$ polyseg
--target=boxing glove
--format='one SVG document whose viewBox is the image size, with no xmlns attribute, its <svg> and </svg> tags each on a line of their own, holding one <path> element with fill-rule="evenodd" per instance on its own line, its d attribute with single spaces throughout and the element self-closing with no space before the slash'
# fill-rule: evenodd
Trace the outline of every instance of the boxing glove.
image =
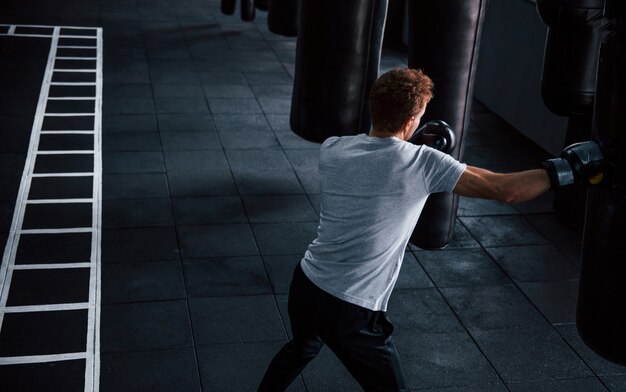
<svg viewBox="0 0 626 392">
<path fill-rule="evenodd" d="M 550 179 L 551 188 L 555 189 L 573 186 L 590 185 L 596 185 L 600 183 L 604 176 L 604 160 L 602 152 L 598 144 L 593 141 L 587 141 L 573 144 L 563 149 L 560 158 L 550 159 L 543 162 L 542 165 L 547 171 Z"/>
<path fill-rule="evenodd" d="M 455 133 L 449 125 L 443 121 L 439 120 L 434 120 L 428 122 L 414 132 L 414 134 L 410 137 L 408 141 L 414 144 L 420 145 L 423 144 L 446 153 L 449 153 L 453 151 L 456 145 L 456 138 Z"/>
</svg>

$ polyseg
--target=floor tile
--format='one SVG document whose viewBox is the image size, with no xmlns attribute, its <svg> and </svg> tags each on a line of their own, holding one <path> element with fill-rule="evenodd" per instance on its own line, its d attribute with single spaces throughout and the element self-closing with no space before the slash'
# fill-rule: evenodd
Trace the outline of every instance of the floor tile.
<svg viewBox="0 0 626 392">
<path fill-rule="evenodd" d="M 273 196 L 267 196 L 244 196 L 243 200 L 250 222 L 255 223 L 297 222 L 312 221 L 318 221 L 318 217 L 313 209 L 309 200 L 305 195 L 295 195 Z"/>
<path fill-rule="evenodd" d="M 21 306 L 51 304 L 72 303 L 84 303 L 89 302 L 90 278 L 90 270 L 87 268 L 70 268 L 66 269 L 38 270 L 13 270 L 6 306 Z"/>
<path fill-rule="evenodd" d="M 610 391 L 615 392 L 621 392 L 626 391 L 626 376 L 602 376 L 601 378 L 604 383 L 609 387 Z"/>
<path fill-rule="evenodd" d="M 168 114 L 158 113 L 158 128 L 160 132 L 169 131 L 214 131 L 215 129 L 211 115 L 207 114 Z"/>
<path fill-rule="evenodd" d="M 404 289 L 431 288 L 435 286 L 413 254 L 409 252 L 405 252 L 403 263 L 395 286 L 395 290 Z"/>
<path fill-rule="evenodd" d="M 191 172 L 200 175 L 213 171 L 229 171 L 229 166 L 223 152 L 219 151 L 165 151 L 165 161 L 168 172 Z"/>
<path fill-rule="evenodd" d="M 513 215 L 517 214 L 517 210 L 512 205 L 492 200 L 488 200 L 475 198 L 459 197 L 459 205 L 457 215 L 460 216 L 474 216 L 497 215 Z"/>
<path fill-rule="evenodd" d="M 198 347 L 198 360 L 203 385 L 211 385 L 211 391 L 220 392 L 228 392 L 236 390 L 243 392 L 252 392 L 256 390 L 271 359 L 283 343 L 282 341 L 272 342 L 236 343 L 213 345 L 202 345 Z M 297 378 L 287 390 L 289 392 L 300 392 L 306 390 L 300 378 Z M 241 372 L 241 363 L 246 363 L 246 372 Z"/>
<path fill-rule="evenodd" d="M 218 170 L 216 171 L 208 171 L 199 175 L 199 174 L 189 171 L 168 173 L 168 180 L 171 191 L 171 195 L 176 198 L 198 196 L 222 196 L 237 195 L 238 191 L 234 180 L 230 171 L 224 170 Z"/>
<path fill-rule="evenodd" d="M 171 114 L 191 113 L 189 114 L 207 113 L 209 112 L 206 100 L 202 97 L 192 98 L 162 97 L 155 98 L 155 105 L 157 113 Z"/>
<path fill-rule="evenodd" d="M 197 297 L 216 297 L 234 295 L 244 295 L 267 294 L 271 293 L 269 281 L 260 257 L 233 257 L 231 258 L 197 259 L 184 262 L 185 277 L 187 293 L 190 298 Z"/>
<path fill-rule="evenodd" d="M 548 327 L 550 325 L 535 308 L 513 284 L 496 286 L 482 286 L 458 288 L 449 288 L 441 289 L 442 294 L 466 327 L 471 330 L 487 330 L 507 328 L 517 326 L 527 327 L 534 326 Z"/>
<path fill-rule="evenodd" d="M 390 319 L 395 326 L 394 336 L 402 336 L 429 333 L 454 333 L 463 332 L 464 330 L 452 311 L 437 290 L 433 288 L 427 289 L 415 289 L 399 290 L 391 296 L 388 307 L 388 315 Z"/>
<path fill-rule="evenodd" d="M 483 246 L 505 246 L 544 244 L 548 241 L 525 220 L 521 217 L 517 216 L 503 216 L 495 217 L 487 216 L 485 217 L 463 217 L 459 218 L 467 228 Z"/>
<path fill-rule="evenodd" d="M 147 173 L 160 173 L 165 172 L 165 166 L 162 152 L 158 151 L 148 151 L 146 152 L 105 152 L 103 155 L 103 173 L 110 174 Z"/>
<path fill-rule="evenodd" d="M 180 225 L 209 224 L 222 223 L 244 223 L 248 221 L 240 198 L 236 196 L 225 196 L 221 197 L 193 197 L 173 198 L 173 204 L 176 223 Z"/>
<path fill-rule="evenodd" d="M 10 391 L 32 392 L 46 390 L 61 390 L 69 392 L 74 392 L 84 391 L 85 387 L 85 360 L 73 360 L 71 361 L 63 361 L 44 363 L 9 365 L 0 366 L 0 377 L 3 381 L 3 387 Z"/>
<path fill-rule="evenodd" d="M 252 224 L 252 230 L 262 256 L 271 255 L 289 255 L 303 253 L 307 248 L 311 241 L 316 238 L 318 222 L 306 222 L 302 223 L 280 223 Z"/>
<path fill-rule="evenodd" d="M 506 272 L 513 280 L 526 282 L 533 281 L 542 281 L 576 279 L 579 277 L 579 272 L 575 266 L 571 263 L 556 249 L 552 246 L 548 245 L 540 245 L 538 246 L 525 246 L 494 248 L 487 248 L 487 250 L 495 260 Z"/>
<path fill-rule="evenodd" d="M 506 383 L 528 381 L 538 381 L 589 377 L 594 375 L 585 364 L 551 327 L 531 328 L 522 326 L 506 329 L 483 331 L 474 331 L 473 335 L 481 348 L 502 377 Z"/>
<path fill-rule="evenodd" d="M 580 336 L 575 324 L 564 324 L 556 327 L 560 334 L 593 371 L 597 375 L 610 377 L 611 376 L 621 376 L 626 379 L 626 367 L 615 364 L 601 357 L 586 345 Z M 623 380 L 621 385 L 623 386 Z M 617 390 L 622 390 L 618 388 Z"/>
<path fill-rule="evenodd" d="M 271 284 L 274 293 L 279 294 L 287 294 L 290 286 L 293 273 L 296 267 L 302 260 L 304 252 L 300 254 L 276 256 L 263 256 L 263 263 L 267 271 Z"/>
<path fill-rule="evenodd" d="M 164 198 L 169 196 L 167 180 L 166 175 L 161 173 L 149 173 L 145 174 L 104 174 L 102 179 L 103 183 L 103 200 L 119 199 Z"/>
<path fill-rule="evenodd" d="M 133 302 L 158 301 L 181 299 L 186 298 L 182 269 L 179 261 L 166 261 L 162 262 L 102 264 L 102 294 L 101 303 L 106 304 Z"/>
<path fill-rule="evenodd" d="M 191 347 L 193 343 L 186 300 L 177 301 L 131 303 L 125 304 L 103 305 L 101 311 L 101 353 L 114 352 Z"/>
<path fill-rule="evenodd" d="M 447 250 L 429 251 L 414 251 L 415 255 L 430 277 L 438 287 L 461 287 L 483 285 L 495 285 L 508 283 L 510 282 L 499 267 L 483 249 L 451 250 Z"/>
<path fill-rule="evenodd" d="M 174 226 L 174 219 L 169 199 L 132 199 L 128 200 L 103 200 L 103 213 L 102 228 L 141 227 L 149 227 L 170 226 Z"/>
<path fill-rule="evenodd" d="M 227 343 L 259 342 L 284 339 L 285 335 L 276 305 L 272 295 L 257 295 L 253 296 L 237 296 L 208 298 L 191 298 L 189 301 L 195 341 L 199 345 L 208 344 Z"/>
<path fill-rule="evenodd" d="M 181 150 L 185 151 L 200 150 L 219 150 L 223 148 L 216 133 L 212 131 L 173 131 L 171 132 L 161 132 L 160 134 L 163 150 L 170 151 L 174 151 Z"/>
<path fill-rule="evenodd" d="M 100 391 L 110 391 L 155 390 L 164 391 L 201 391 L 200 381 L 197 366 L 195 350 L 191 348 L 157 351 L 145 351 L 110 353 L 103 353 L 101 357 L 100 376 L 101 380 Z"/>
<path fill-rule="evenodd" d="M 20 313 L 8 313 L 4 315 L 2 329 L 0 336 L 0 356 L 4 357 L 54 354 L 80 352 L 85 351 L 87 336 L 87 310 L 67 310 L 63 311 L 55 311 Z"/>
<path fill-rule="evenodd" d="M 182 257 L 186 259 L 191 258 L 221 257 L 234 256 L 254 256 L 259 254 L 251 231 L 249 225 L 245 224 L 215 224 L 213 225 L 177 226 L 181 247 Z"/>
<path fill-rule="evenodd" d="M 408 386 L 413 390 L 419 390 L 427 388 L 463 387 L 468 386 L 487 386 L 500 383 L 497 374 L 467 334 L 458 332 L 452 333 L 433 334 L 429 333 L 408 335 L 394 339 L 403 367 Z"/>
<path fill-rule="evenodd" d="M 159 134 L 156 132 L 115 132 L 111 131 L 106 133 L 103 137 L 102 145 L 103 151 L 107 152 L 120 151 L 130 152 L 145 151 L 159 151 L 161 148 L 161 144 L 159 138 Z"/>
<path fill-rule="evenodd" d="M 218 114 L 252 113 L 262 113 L 262 110 L 256 99 L 246 98 L 208 98 L 208 102 L 211 113 Z"/>
<path fill-rule="evenodd" d="M 507 384 L 511 392 L 602 392 L 607 390 L 596 378 L 582 378 L 580 379 L 562 380 L 537 382 L 513 383 Z"/>
<path fill-rule="evenodd" d="M 523 292 L 552 324 L 557 324 L 574 323 L 576 320 L 576 310 L 579 284 L 578 280 L 567 280 L 565 281 L 520 283 L 519 285 Z"/>
<path fill-rule="evenodd" d="M 159 227 L 155 228 L 135 228 L 113 229 L 104 229 L 102 232 L 102 263 L 134 262 L 149 261 L 172 260 L 178 259 L 180 255 L 178 245 L 176 232 L 174 227 Z"/>
<path fill-rule="evenodd" d="M 26 208 L 22 226 L 23 229 L 47 229 L 70 228 L 77 228 L 92 227 L 92 205 L 89 203 L 73 203 L 51 204 L 29 204 Z"/>
<path fill-rule="evenodd" d="M 110 114 L 103 117 L 102 121 L 103 133 L 107 134 L 111 132 L 154 132 L 158 131 L 156 119 L 156 116 L 152 114 L 134 114 L 116 115 Z M 104 140 L 103 142 L 106 146 L 108 136 L 104 136 Z"/>
<path fill-rule="evenodd" d="M 233 175 L 235 179 L 239 193 L 242 195 L 285 195 L 304 194 L 305 192 L 300 181 L 292 170 L 259 170 L 251 168 L 249 169 L 239 169 L 233 170 Z"/>
</svg>

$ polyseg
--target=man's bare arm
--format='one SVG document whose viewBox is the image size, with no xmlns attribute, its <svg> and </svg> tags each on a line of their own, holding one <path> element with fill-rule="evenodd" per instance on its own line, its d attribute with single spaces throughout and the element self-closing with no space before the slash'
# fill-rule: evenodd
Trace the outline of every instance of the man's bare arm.
<svg viewBox="0 0 626 392">
<path fill-rule="evenodd" d="M 497 173 L 484 169 L 472 166 L 467 166 L 466 171 L 462 174 L 453 191 L 456 194 L 463 196 L 487 199 L 492 199 L 508 203 L 516 203 L 532 199 L 542 194 L 550 189 L 550 180 L 547 171 L 543 169 L 539 169 L 510 173 Z"/>
</svg>

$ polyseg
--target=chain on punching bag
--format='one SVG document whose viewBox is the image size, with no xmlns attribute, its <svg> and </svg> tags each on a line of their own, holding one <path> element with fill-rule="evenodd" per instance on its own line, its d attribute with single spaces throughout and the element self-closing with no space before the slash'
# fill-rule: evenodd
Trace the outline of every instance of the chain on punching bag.
<svg viewBox="0 0 626 392">
<path fill-rule="evenodd" d="M 435 96 L 429 104 L 423 122 L 433 119 L 444 119 L 455 130 L 459 143 L 450 155 L 461 160 L 464 141 L 463 134 L 469 123 L 474 81 L 483 21 L 487 0 L 450 0 L 448 1 L 409 1 L 409 67 L 421 69 L 435 81 Z M 410 240 L 412 244 L 427 249 L 441 248 L 452 240 L 459 198 L 449 192 L 430 195 Z"/>
<path fill-rule="evenodd" d="M 353 135 L 370 131 L 369 101 L 368 96 L 372 85 L 377 78 L 387 6 L 387 0 L 300 0 L 294 84 L 290 121 L 292 131 L 309 141 L 322 142 L 330 136 Z"/>
<path fill-rule="evenodd" d="M 579 294 L 577 312 L 577 324 L 580 335 L 587 345 L 606 359 L 626 366 L 626 244 L 623 233 L 623 227 L 626 221 L 626 139 L 626 84 L 626 32 L 624 26 L 626 15 L 626 3 L 622 0 L 607 0 L 605 15 L 610 19 L 607 27 L 611 32 L 602 42 L 598 72 L 593 124 L 593 135 L 603 150 L 608 166 L 609 181 L 605 181 L 606 185 L 589 190 L 584 231 Z"/>
</svg>

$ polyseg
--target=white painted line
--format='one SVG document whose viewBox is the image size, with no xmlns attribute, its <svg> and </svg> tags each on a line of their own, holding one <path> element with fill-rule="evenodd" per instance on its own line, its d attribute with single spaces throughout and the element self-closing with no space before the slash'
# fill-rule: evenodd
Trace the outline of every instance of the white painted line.
<svg viewBox="0 0 626 392">
<path fill-rule="evenodd" d="M 8 33 L 6 34 L 10 35 L 14 35 L 16 27 L 15 25 L 11 25 L 9 28 Z"/>
<path fill-rule="evenodd" d="M 94 86 L 97 84 L 94 82 L 51 82 L 50 85 L 57 86 Z"/>
<path fill-rule="evenodd" d="M 35 173 L 31 176 L 34 178 L 40 178 L 61 177 L 93 177 L 95 173 L 89 172 L 80 172 L 76 173 L 72 172 L 67 172 L 69 173 Z"/>
<path fill-rule="evenodd" d="M 37 155 L 91 155 L 95 154 L 93 150 L 62 150 L 58 151 L 52 150 L 39 150 L 38 152 L 37 150 Z"/>
<path fill-rule="evenodd" d="M 77 57 L 61 56 L 57 56 L 56 59 L 59 60 L 97 60 L 97 57 Z"/>
<path fill-rule="evenodd" d="M 91 303 L 85 302 L 83 303 L 52 304 L 44 305 L 13 306 L 7 306 L 0 308 L 0 312 L 5 314 L 10 313 L 31 313 L 38 312 L 61 311 L 75 310 L 88 309 Z"/>
<path fill-rule="evenodd" d="M 79 353 L 75 353 L 55 354 L 50 355 L 28 356 L 6 357 L 0 357 L 0 365 L 13 365 L 20 364 L 41 363 L 45 363 L 63 361 L 85 359 L 87 355 L 84 351 Z"/>
<path fill-rule="evenodd" d="M 54 69 L 54 72 L 58 72 L 77 73 L 96 73 L 96 70 L 92 69 Z"/>
<path fill-rule="evenodd" d="M 73 199 L 35 199 L 26 201 L 27 204 L 71 204 L 92 203 L 94 199 L 90 198 L 77 198 Z"/>
<path fill-rule="evenodd" d="M 66 269 L 87 268 L 91 268 L 91 263 L 54 263 L 49 264 L 17 264 L 13 266 L 13 270 L 36 270 L 59 269 Z"/>
<path fill-rule="evenodd" d="M 62 228 L 40 229 L 23 229 L 18 231 L 19 234 L 53 234 L 76 233 L 93 233 L 93 227 L 82 227 L 80 228 Z"/>
<path fill-rule="evenodd" d="M 45 113 L 46 118 L 47 117 L 81 117 L 94 116 L 95 113 Z"/>
<path fill-rule="evenodd" d="M 97 49 L 97 47 L 95 46 L 86 46 L 68 45 L 59 45 L 58 48 L 61 49 Z"/>
<path fill-rule="evenodd" d="M 48 34 L 22 33 L 17 33 L 13 34 L 10 34 L 17 37 L 22 37 L 41 38 L 49 38 L 53 35 Z"/>
<path fill-rule="evenodd" d="M 80 35 L 65 35 L 63 34 L 59 37 L 64 39 L 67 38 L 86 39 L 97 39 L 97 36 L 90 36 L 84 35 L 86 36 Z"/>
<path fill-rule="evenodd" d="M 94 131 L 80 130 L 75 131 L 65 130 L 55 130 L 53 131 L 41 131 L 41 134 L 89 134 L 94 134 Z"/>
<path fill-rule="evenodd" d="M 97 100 L 95 106 L 96 117 L 94 122 L 95 126 L 94 149 L 94 168 L 93 197 L 95 201 L 93 205 L 93 217 L 92 221 L 94 232 L 92 239 L 92 251 L 91 260 L 92 266 L 90 278 L 90 293 L 89 302 L 95 306 L 89 308 L 88 317 L 87 353 L 94 353 L 86 358 L 85 392 L 99 391 L 100 369 L 100 330 L 101 308 L 101 248 L 102 200 L 102 107 L 103 85 L 103 32 L 100 27 L 97 31 L 97 55 L 96 94 Z"/>
<path fill-rule="evenodd" d="M 73 97 L 67 96 L 69 97 L 50 97 L 49 96 L 48 101 L 75 101 L 92 100 L 90 101 L 96 100 L 94 99 L 96 98 L 87 96 L 79 97 Z"/>
</svg>

